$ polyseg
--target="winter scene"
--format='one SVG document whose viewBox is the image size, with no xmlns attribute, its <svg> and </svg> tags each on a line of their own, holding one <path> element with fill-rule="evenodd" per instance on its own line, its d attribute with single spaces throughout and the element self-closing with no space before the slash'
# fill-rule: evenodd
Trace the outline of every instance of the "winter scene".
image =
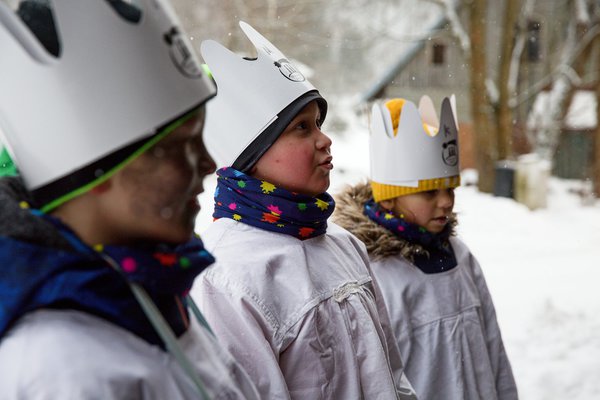
<svg viewBox="0 0 600 400">
<path fill-rule="evenodd" d="M 298 24 L 307 17 L 287 13 L 283 2 L 273 2 L 275 19 L 262 22 L 276 30 L 290 53 L 309 68 L 307 73 L 335 96 L 325 129 L 333 139 L 332 193 L 369 177 L 367 104 L 379 98 L 406 97 L 416 102 L 423 93 L 437 98 L 456 93 L 459 124 L 474 138 L 482 127 L 472 104 L 488 104 L 496 115 L 482 117 L 483 123 L 496 124 L 494 143 L 507 143 L 506 148 L 496 147 L 486 156 L 481 142 L 461 142 L 461 147 L 462 186 L 457 189 L 455 209 L 459 216 L 458 233 L 480 262 L 493 298 L 506 348 L 510 358 L 520 398 L 527 400 L 600 399 L 600 361 L 598 274 L 594 271 L 600 254 L 600 203 L 598 199 L 598 139 L 598 74 L 599 51 L 598 38 L 598 4 L 593 2 L 531 0 L 470 3 L 458 0 L 416 1 L 332 2 L 318 11 L 319 17 L 330 22 L 303 30 Z M 501 178 L 520 168 L 523 180 L 530 165 L 529 192 L 515 201 L 515 192 L 500 182 L 477 180 L 484 169 L 464 159 L 466 152 L 473 150 L 472 157 L 486 157 Z M 482 13 L 479 37 L 469 30 L 474 11 Z M 212 180 L 201 198 L 204 211 L 214 206 L 211 191 Z M 199 233 L 211 223 L 210 212 L 203 212 L 197 221 Z M 473 65 L 479 51 L 483 52 L 481 70 Z M 278 29 L 280 11 L 290 23 Z M 476 89 L 470 78 L 479 73 L 482 81 Z M 509 109 L 508 125 L 501 125 L 505 109 Z M 252 5 L 238 11 L 250 15 Z M 481 3 L 482 10 L 475 10 L 475 3 Z M 299 9 L 306 2 L 294 2 Z"/>
<path fill-rule="evenodd" d="M 0 399 L 214 399 L 320 398 L 600 400 L 600 272 L 596 271 L 600 253 L 600 4 L 599 0 L 104 0 L 92 3 L 63 0 L 0 0 L 0 245 Z"/>
</svg>

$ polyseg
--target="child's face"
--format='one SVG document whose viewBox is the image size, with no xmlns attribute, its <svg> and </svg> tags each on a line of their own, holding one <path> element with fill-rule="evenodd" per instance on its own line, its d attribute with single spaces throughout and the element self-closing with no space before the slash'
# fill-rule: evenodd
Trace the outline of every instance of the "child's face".
<svg viewBox="0 0 600 400">
<path fill-rule="evenodd" d="M 320 194 L 326 191 L 330 184 L 329 175 L 333 167 L 330 153 L 331 141 L 321 130 L 320 111 L 316 101 L 312 101 L 295 117 L 276 141 L 254 166 L 251 175 L 258 179 L 267 181 L 290 191 L 312 196 Z"/>
<path fill-rule="evenodd" d="M 454 206 L 454 189 L 441 189 L 422 192 L 401 196 L 395 198 L 381 203 L 383 207 L 391 211 L 397 216 L 403 218 L 408 222 L 416 224 L 424 228 L 431 233 L 438 233 L 442 231 L 448 222 Z"/>
<path fill-rule="evenodd" d="M 202 137 L 204 118 L 204 110 L 198 113 L 112 177 L 112 185 L 104 201 L 106 208 L 106 219 L 113 232 L 112 237 L 119 242 L 151 241 L 175 243 L 183 243 L 190 239 L 193 233 L 196 216 L 200 209 L 197 197 L 203 190 L 202 179 L 215 170 L 214 162 L 206 150 Z"/>
</svg>

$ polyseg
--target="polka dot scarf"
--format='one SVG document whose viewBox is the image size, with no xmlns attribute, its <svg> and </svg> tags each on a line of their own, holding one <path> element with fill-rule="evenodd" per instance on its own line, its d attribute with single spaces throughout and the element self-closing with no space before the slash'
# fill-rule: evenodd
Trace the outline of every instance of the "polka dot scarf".
<svg viewBox="0 0 600 400">
<path fill-rule="evenodd" d="M 71 245 L 72 251 L 58 250 L 53 248 L 37 246 L 8 238 L 0 242 L 0 261 L 5 253 L 11 260 L 6 264 L 11 273 L 0 279 L 0 299 L 8 315 L 5 322 L 0 317 L 0 336 L 13 320 L 29 311 L 41 308 L 70 309 L 83 311 L 103 318 L 135 334 L 150 343 L 164 348 L 164 344 L 154 329 L 131 291 L 127 281 L 138 283 L 145 289 L 177 336 L 183 334 L 189 326 L 189 317 L 185 298 L 192 286 L 194 279 L 204 269 L 214 262 L 213 256 L 205 250 L 202 241 L 197 237 L 184 244 L 176 246 L 165 244 L 141 246 L 131 246 L 97 245 L 92 248 L 81 241 L 71 229 L 55 218 L 41 213 L 36 209 L 31 212 L 51 222 Z M 4 286 L 14 288 L 5 296 L 2 290 Z"/>
<path fill-rule="evenodd" d="M 453 249 L 449 241 L 451 230 L 450 224 L 447 224 L 443 231 L 437 234 L 431 233 L 424 228 L 418 225 L 410 223 L 402 218 L 398 218 L 392 213 L 382 208 L 372 200 L 365 203 L 364 212 L 371 220 L 388 230 L 398 237 L 412 244 L 416 244 L 421 246 L 426 250 L 428 254 L 416 254 L 413 258 L 412 262 L 425 273 L 429 274 L 447 271 L 454 268 L 457 264 Z"/>
<path fill-rule="evenodd" d="M 335 202 L 327 192 L 315 197 L 298 194 L 276 186 L 268 182 L 259 180 L 232 168 L 223 168 L 217 171 L 218 182 L 215 194 L 215 210 L 213 215 L 215 219 L 228 218 L 269 231 L 287 234 L 302 240 L 311 238 L 324 234 L 327 227 L 327 220 L 334 210 Z"/>
</svg>

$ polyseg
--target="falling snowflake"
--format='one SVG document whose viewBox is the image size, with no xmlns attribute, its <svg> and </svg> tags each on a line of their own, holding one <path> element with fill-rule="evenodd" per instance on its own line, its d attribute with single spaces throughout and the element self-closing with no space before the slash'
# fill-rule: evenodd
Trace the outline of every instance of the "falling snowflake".
<svg viewBox="0 0 600 400">
<path fill-rule="evenodd" d="M 231 210 L 235 210 L 237 208 L 237 204 L 234 202 L 233 202 L 229 204 L 228 207 Z"/>
<path fill-rule="evenodd" d="M 237 221 L 239 221 L 243 218 L 238 214 L 233 214 L 233 219 Z"/>
<path fill-rule="evenodd" d="M 247 187 L 246 186 L 246 182 L 244 181 L 238 181 L 237 183 L 238 187 L 243 188 Z"/>
<path fill-rule="evenodd" d="M 298 205 L 297 206 L 300 211 L 305 211 L 307 208 L 307 204 L 305 203 L 298 203 Z"/>
</svg>

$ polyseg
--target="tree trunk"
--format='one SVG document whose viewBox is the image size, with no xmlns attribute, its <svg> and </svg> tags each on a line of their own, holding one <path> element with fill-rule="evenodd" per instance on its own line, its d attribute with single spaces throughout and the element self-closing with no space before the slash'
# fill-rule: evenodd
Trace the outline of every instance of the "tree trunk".
<svg viewBox="0 0 600 400">
<path fill-rule="evenodd" d="M 593 184 L 595 197 L 600 199 L 600 62 L 596 62 L 595 64 L 596 72 L 595 70 L 596 86 L 596 126 L 594 142 L 595 143 L 594 147 L 593 168 Z M 598 36 L 594 39 L 596 50 L 595 54 L 600 53 L 600 37 Z"/>
<path fill-rule="evenodd" d="M 511 159 L 513 155 L 512 146 L 513 122 L 513 112 L 508 103 L 510 98 L 516 93 L 509 93 L 509 86 L 508 86 L 511 64 L 511 60 L 515 38 L 515 31 L 519 8 L 520 0 L 507 0 L 504 21 L 501 52 L 499 78 L 499 102 L 497 111 L 498 141 L 497 145 L 498 159 L 502 160 Z"/>
<path fill-rule="evenodd" d="M 595 130 L 594 141 L 594 154 L 592 166 L 593 166 L 593 182 L 594 194 L 596 198 L 600 198 L 600 79 L 598 79 L 596 83 L 596 101 L 597 105 L 596 110 L 596 119 L 597 121 Z"/>
<path fill-rule="evenodd" d="M 471 92 L 471 99 L 475 138 L 476 164 L 478 172 L 478 186 L 480 191 L 490 193 L 494 190 L 494 163 L 496 159 L 492 151 L 492 147 L 495 142 L 493 128 L 489 121 L 491 107 L 486 88 L 485 81 L 487 76 L 486 59 L 486 20 L 487 0 L 473 0 L 470 5 L 470 22 L 471 58 L 470 66 Z"/>
</svg>

